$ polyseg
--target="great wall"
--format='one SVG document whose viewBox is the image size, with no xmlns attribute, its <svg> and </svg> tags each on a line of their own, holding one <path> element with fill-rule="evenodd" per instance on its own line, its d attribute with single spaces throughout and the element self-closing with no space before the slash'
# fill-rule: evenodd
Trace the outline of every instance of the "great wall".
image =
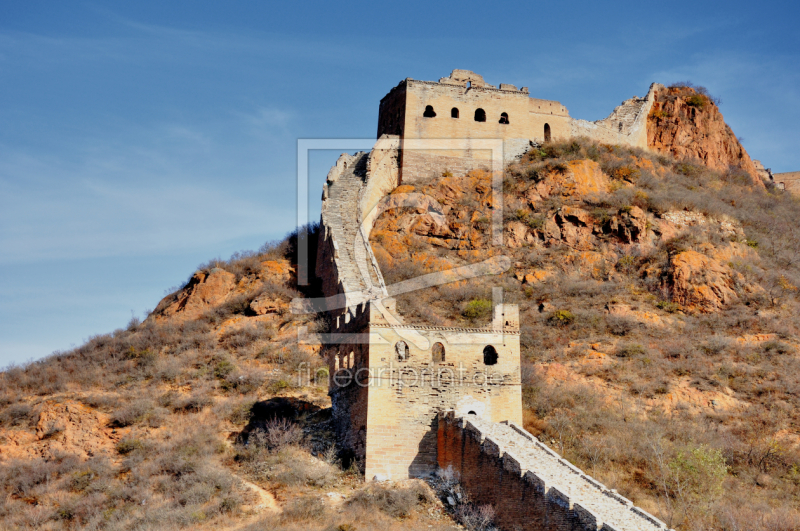
<svg viewBox="0 0 800 531">
<path fill-rule="evenodd" d="M 316 307 L 330 313 L 332 339 L 322 350 L 329 366 L 329 385 L 338 440 L 361 461 L 368 481 L 429 476 L 441 467 L 454 469 L 471 498 L 494 505 L 501 529 L 586 530 L 665 530 L 665 524 L 583 473 L 520 427 L 522 414 L 518 307 L 495 301 L 492 325 L 485 328 L 447 328 L 408 323 L 398 314 L 391 294 L 401 288 L 386 285 L 369 243 L 369 233 L 378 215 L 386 209 L 410 205 L 436 215 L 438 206 L 425 198 L 392 193 L 400 184 L 434 179 L 444 171 L 462 171 L 487 165 L 490 160 L 470 143 L 480 139 L 502 139 L 505 161 L 538 143 L 576 135 L 637 146 L 646 141 L 645 122 L 657 85 L 652 86 L 647 97 L 627 100 L 608 119 L 594 123 L 572 120 L 561 103 L 529 98 L 527 89 L 504 85 L 494 88 L 473 72 L 457 70 L 437 83 L 404 80 L 381 103 L 378 141 L 371 153 L 343 154 L 329 173 L 324 188 L 316 275 L 321 278 L 325 298 Z M 451 274 L 413 280 L 403 290 L 417 289 L 471 275 L 490 274 L 508 266 L 500 258 Z M 445 137 L 465 141 L 455 148 L 406 149 L 409 140 L 437 140 Z M 448 113 L 439 125 L 435 108 Z M 487 115 L 498 117 L 489 125 Z"/>
</svg>

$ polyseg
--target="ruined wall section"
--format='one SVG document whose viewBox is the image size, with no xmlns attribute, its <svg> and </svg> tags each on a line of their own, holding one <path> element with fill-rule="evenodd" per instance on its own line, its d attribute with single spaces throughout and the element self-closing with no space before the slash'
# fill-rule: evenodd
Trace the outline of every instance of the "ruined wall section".
<svg viewBox="0 0 800 531">
<path fill-rule="evenodd" d="M 650 86 L 647 96 L 643 98 L 634 97 L 623 102 L 605 119 L 592 122 L 584 120 L 572 120 L 570 135 L 574 137 L 586 137 L 598 142 L 639 147 L 644 149 L 648 148 L 647 123 L 648 116 L 656 99 L 656 94 L 659 89 L 664 89 L 663 85 L 655 83 Z"/>
<path fill-rule="evenodd" d="M 472 416 L 458 417 L 452 411 L 439 416 L 438 430 L 439 466 L 445 468 L 452 467 L 460 476 L 461 484 L 472 498 L 492 505 L 496 512 L 496 522 L 502 530 L 510 530 L 533 527 L 546 531 L 584 531 L 588 529 L 612 531 L 653 531 L 666 529 L 666 525 L 655 517 L 636 507 L 628 500 L 582 472 L 515 423 L 495 423 Z"/>
<path fill-rule="evenodd" d="M 796 195 L 800 195 L 800 172 L 785 172 L 783 173 L 778 173 L 772 174 L 773 179 L 776 184 L 786 190 Z"/>
</svg>

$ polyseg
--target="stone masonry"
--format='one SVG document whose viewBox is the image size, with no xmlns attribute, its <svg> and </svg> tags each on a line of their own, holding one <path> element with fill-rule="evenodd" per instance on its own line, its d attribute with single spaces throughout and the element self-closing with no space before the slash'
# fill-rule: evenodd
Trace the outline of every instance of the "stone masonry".
<svg viewBox="0 0 800 531">
<path fill-rule="evenodd" d="M 497 89 L 472 72 L 457 70 L 437 83 L 405 80 L 381 101 L 380 137 L 371 153 L 343 154 L 329 173 L 324 187 L 316 275 L 321 278 L 325 299 L 307 302 L 314 308 L 329 313 L 332 338 L 321 349 L 329 365 L 329 385 L 335 430 L 342 446 L 351 450 L 363 467 L 367 480 L 429 476 L 439 467 L 452 467 L 459 472 L 463 485 L 474 498 L 495 506 L 502 530 L 534 527 L 549 530 L 605 529 L 610 530 L 663 529 L 662 523 L 576 469 L 518 426 L 522 420 L 519 323 L 519 311 L 515 305 L 496 303 L 491 326 L 480 328 L 439 327 L 404 322 L 390 294 L 426 288 L 432 279 L 412 279 L 387 287 L 369 243 L 369 232 L 382 211 L 405 206 L 427 209 L 433 218 L 441 214 L 435 201 L 418 194 L 393 193 L 405 178 L 436 178 L 438 169 L 450 165 L 465 171 L 487 161 L 479 151 L 419 153 L 410 155 L 403 150 L 404 139 L 464 135 L 488 139 L 505 130 L 505 149 L 522 153 L 532 142 L 573 135 L 574 123 L 561 103 L 529 98 L 527 89 L 502 84 Z M 579 127 L 605 135 L 611 128 L 637 142 L 637 125 L 648 111 L 649 98 L 625 101 L 607 120 Z M 477 106 L 487 117 L 463 129 L 457 124 L 471 122 Z M 456 121 L 441 126 L 429 121 L 439 118 Z M 456 280 L 452 271 L 439 278 L 441 282 Z M 528 126 L 541 128 L 543 137 L 537 137 Z"/>
<path fill-rule="evenodd" d="M 455 412 L 447 412 L 440 415 L 438 463 L 444 469 L 450 467 L 458 473 L 462 485 L 474 500 L 491 504 L 496 510 L 496 522 L 503 530 L 538 528 L 544 531 L 569 531 L 601 530 L 614 531 L 665 530 L 665 524 L 653 516 L 635 506 L 627 499 L 585 474 L 515 423 L 494 423 L 470 415 L 459 417 Z"/>
<path fill-rule="evenodd" d="M 783 173 L 779 173 L 771 174 L 776 185 L 796 195 L 800 195 L 800 172 L 787 172 Z"/>
<path fill-rule="evenodd" d="M 520 156 L 534 144 L 580 136 L 607 143 L 647 147 L 646 121 L 655 98 L 655 92 L 661 85 L 653 84 L 646 97 L 626 100 L 605 119 L 593 122 L 572 119 L 564 105 L 557 101 L 532 98 L 526 86 L 519 89 L 512 85 L 502 83 L 498 88 L 485 82 L 482 76 L 466 70 L 454 70 L 449 77 L 441 78 L 438 82 L 404 79 L 380 101 L 378 136 L 386 134 L 399 136 L 401 143 L 400 179 L 403 183 L 411 184 L 437 177 L 446 171 L 456 174 L 486 166 L 490 153 L 470 147 L 470 139 L 502 139 L 504 144 L 504 160 L 509 161 Z M 464 139 L 464 148 L 455 150 L 404 149 L 402 144 L 405 140 L 440 139 Z"/>
</svg>

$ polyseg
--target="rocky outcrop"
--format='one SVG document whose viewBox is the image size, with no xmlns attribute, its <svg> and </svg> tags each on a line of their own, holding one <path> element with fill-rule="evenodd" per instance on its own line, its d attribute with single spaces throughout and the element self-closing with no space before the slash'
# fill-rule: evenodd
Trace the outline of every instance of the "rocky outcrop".
<svg viewBox="0 0 800 531">
<path fill-rule="evenodd" d="M 731 166 L 741 169 L 751 175 L 754 184 L 763 186 L 755 165 L 730 127 L 726 123 L 714 100 L 690 87 L 671 87 L 657 90 L 656 99 L 648 116 L 647 129 L 647 146 L 660 152 L 670 154 L 679 159 L 686 158 L 699 160 L 708 167 L 718 170 L 726 170 Z"/>
<path fill-rule="evenodd" d="M 6 430 L 0 440 L 0 459 L 29 459 L 39 457 L 53 459 L 69 455 L 77 456 L 83 459 L 103 455 L 111 457 L 115 454 L 114 447 L 122 433 L 108 427 L 108 416 L 76 401 L 62 398 L 46 400 L 39 405 L 38 419 L 33 426 L 33 430 Z"/>
<path fill-rule="evenodd" d="M 737 282 L 737 274 L 727 266 L 714 259 L 694 251 L 689 250 L 677 254 L 671 258 L 670 280 L 672 293 L 672 301 L 680 304 L 689 311 L 710 312 L 716 311 L 739 299 L 734 289 Z"/>
<path fill-rule="evenodd" d="M 210 309 L 223 303 L 236 294 L 255 291 L 265 283 L 279 285 L 290 285 L 296 271 L 287 260 L 268 260 L 260 262 L 255 261 L 250 274 L 238 280 L 236 274 L 217 267 L 206 270 L 197 271 L 183 288 L 163 298 L 149 317 L 151 319 L 160 319 L 172 317 L 184 319 L 194 319 Z M 277 312 L 278 301 L 261 298 L 252 302 L 251 309 L 257 315 Z"/>
</svg>

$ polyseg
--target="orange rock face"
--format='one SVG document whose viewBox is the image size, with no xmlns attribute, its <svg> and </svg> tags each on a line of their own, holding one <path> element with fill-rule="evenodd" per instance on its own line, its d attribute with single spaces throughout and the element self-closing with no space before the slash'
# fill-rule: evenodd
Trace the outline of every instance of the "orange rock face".
<svg viewBox="0 0 800 531">
<path fill-rule="evenodd" d="M 674 256 L 671 261 L 671 278 L 673 294 L 672 299 L 691 311 L 710 312 L 719 310 L 724 306 L 738 299 L 736 293 L 733 288 L 736 283 L 736 275 L 734 271 L 714 259 L 694 251 L 684 251 Z"/>
<path fill-rule="evenodd" d="M 729 126 L 727 126 L 717 106 L 707 97 L 699 94 L 692 88 L 678 87 L 659 91 L 648 120 L 647 130 L 648 146 L 661 152 L 670 154 L 678 158 L 690 158 L 699 160 L 709 167 L 718 170 L 725 170 L 732 165 L 749 173 L 755 185 L 764 187 L 753 162 Z"/>
<path fill-rule="evenodd" d="M 212 306 L 219 304 L 230 294 L 235 284 L 235 275 L 221 269 L 214 269 L 210 272 L 196 272 L 192 277 L 186 287 L 179 292 L 176 298 L 167 297 L 161 301 L 153 313 L 166 318 L 180 313 L 183 317 L 190 318 L 196 317 Z"/>
<path fill-rule="evenodd" d="M 190 319 L 198 317 L 211 308 L 224 302 L 231 296 L 237 293 L 256 289 L 264 281 L 282 284 L 290 283 L 295 271 L 287 260 L 272 260 L 260 262 L 260 269 L 252 279 L 243 278 L 238 283 L 234 274 L 219 268 L 214 268 L 209 271 L 197 271 L 184 288 L 162 299 L 152 314 L 155 319 L 173 317 Z M 251 309 L 258 315 L 278 312 L 278 301 L 254 300 Z"/>
<path fill-rule="evenodd" d="M 115 455 L 114 447 L 121 435 L 108 427 L 108 419 L 105 415 L 78 402 L 71 400 L 58 401 L 49 400 L 44 402 L 33 433 L 26 430 L 8 430 L 4 432 L 4 440 L 0 447 L 0 455 L 3 459 L 44 457 L 51 458 L 66 454 L 70 454 L 85 458 L 103 454 L 110 456 Z"/>
<path fill-rule="evenodd" d="M 589 196 L 587 195 L 606 192 L 609 184 L 609 179 L 602 171 L 598 163 L 591 160 L 578 160 L 568 162 L 568 181 L 571 181 L 571 191 L 578 196 Z"/>
</svg>

